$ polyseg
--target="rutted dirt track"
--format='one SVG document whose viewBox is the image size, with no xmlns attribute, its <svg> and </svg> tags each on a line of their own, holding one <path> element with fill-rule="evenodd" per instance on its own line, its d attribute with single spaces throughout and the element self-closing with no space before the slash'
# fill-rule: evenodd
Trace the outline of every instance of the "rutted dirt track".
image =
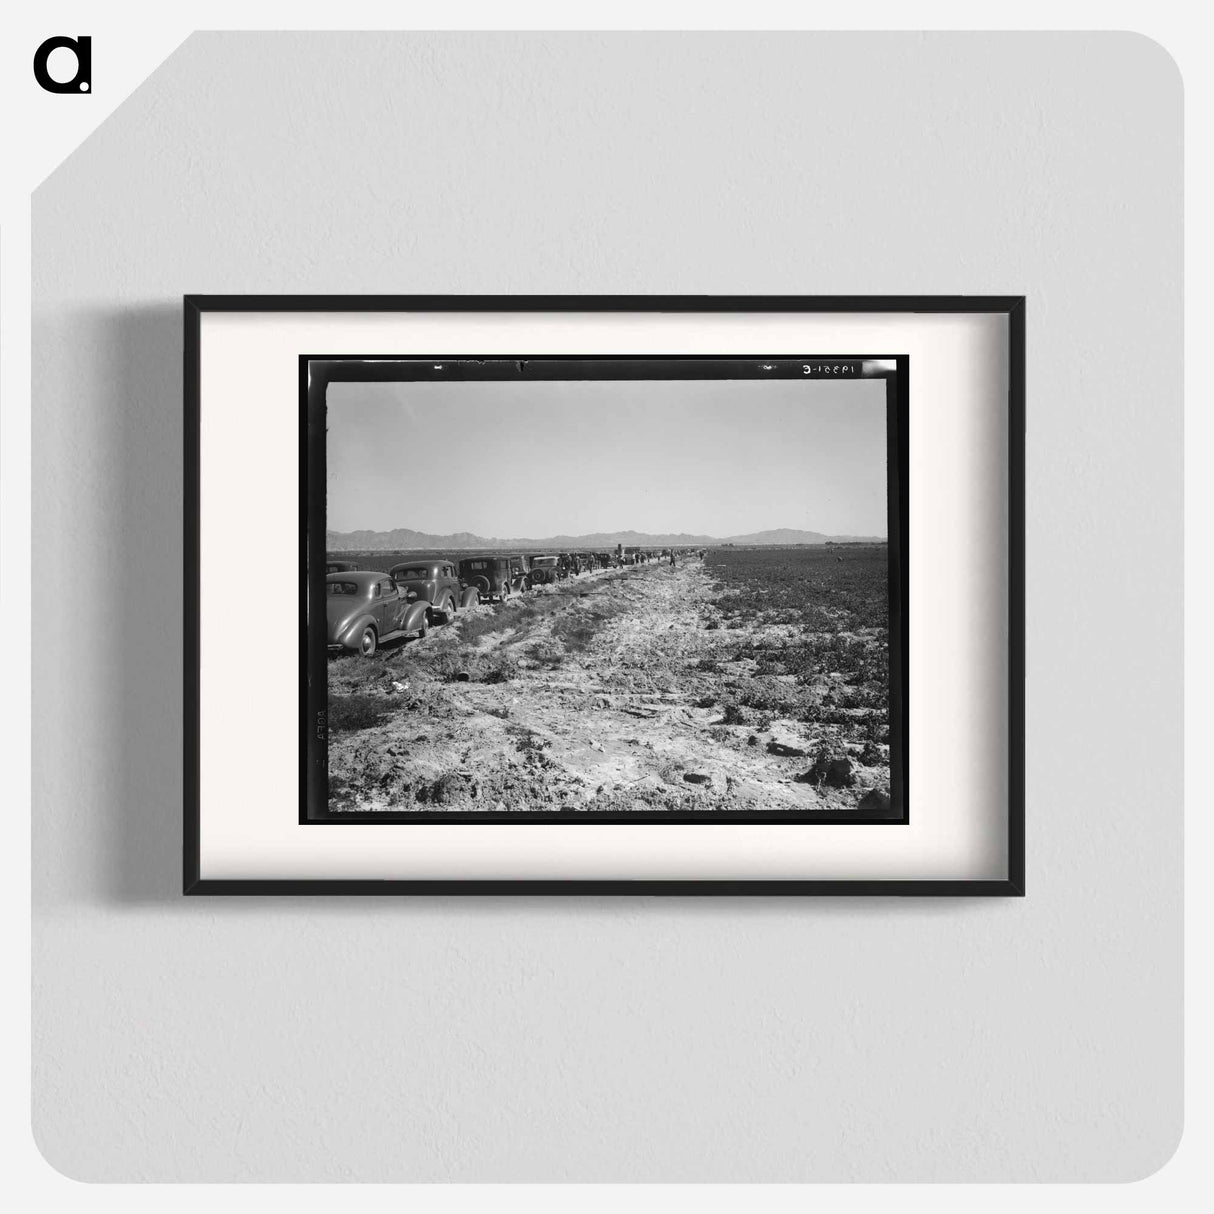
<svg viewBox="0 0 1214 1214">
<path fill-rule="evenodd" d="M 830 739 L 805 722 L 752 718 L 730 723 L 722 708 L 723 688 L 753 674 L 754 660 L 738 657 L 739 641 L 780 630 L 780 625 L 752 625 L 748 634 L 713 624 L 713 583 L 697 560 L 674 567 L 655 564 L 583 575 L 506 605 L 466 609 L 421 641 L 384 647 L 373 659 L 347 656 L 329 661 L 330 705 L 343 696 L 371 714 L 361 728 L 333 729 L 330 738 L 330 803 L 333 810 L 488 811 L 512 809 L 642 811 L 753 809 L 854 810 L 871 789 L 888 789 L 888 759 L 866 767 L 854 753 L 849 788 L 807 779 L 807 770 Z"/>
</svg>

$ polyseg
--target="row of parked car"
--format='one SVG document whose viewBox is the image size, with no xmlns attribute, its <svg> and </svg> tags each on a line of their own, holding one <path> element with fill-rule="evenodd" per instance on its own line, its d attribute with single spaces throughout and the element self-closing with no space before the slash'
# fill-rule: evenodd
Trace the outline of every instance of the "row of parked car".
<svg viewBox="0 0 1214 1214">
<path fill-rule="evenodd" d="M 459 609 L 487 602 L 504 602 L 514 595 L 593 570 L 645 563 L 669 555 L 669 550 L 619 548 L 613 552 L 562 553 L 555 555 L 495 554 L 470 556 L 457 560 L 427 557 L 394 565 L 388 572 L 364 570 L 347 561 L 329 561 L 326 566 L 327 645 L 330 651 L 355 651 L 371 657 L 383 641 L 412 635 L 423 638 L 431 625 L 452 620 Z"/>
</svg>

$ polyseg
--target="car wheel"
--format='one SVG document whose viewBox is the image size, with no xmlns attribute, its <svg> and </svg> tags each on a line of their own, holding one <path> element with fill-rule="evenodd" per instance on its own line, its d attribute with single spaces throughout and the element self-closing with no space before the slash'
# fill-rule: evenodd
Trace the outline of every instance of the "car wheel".
<svg viewBox="0 0 1214 1214">
<path fill-rule="evenodd" d="M 453 595 L 449 595 L 445 612 L 446 622 L 449 623 L 453 621 L 456 615 L 458 609 L 456 600 Z"/>
<path fill-rule="evenodd" d="M 428 612 L 426 616 L 425 614 L 420 621 L 417 630 L 417 639 L 420 640 L 425 638 L 428 628 Z"/>
<path fill-rule="evenodd" d="M 373 656 L 377 649 L 377 636 L 376 631 L 373 626 L 368 625 L 364 630 L 360 638 L 358 649 L 362 656 L 368 658 Z"/>
</svg>

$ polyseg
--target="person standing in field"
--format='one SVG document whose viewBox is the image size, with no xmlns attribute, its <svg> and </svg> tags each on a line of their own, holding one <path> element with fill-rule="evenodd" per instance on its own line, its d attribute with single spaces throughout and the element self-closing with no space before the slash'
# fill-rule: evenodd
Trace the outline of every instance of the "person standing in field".
<svg viewBox="0 0 1214 1214">
<path fill-rule="evenodd" d="M 672 568 L 676 566 L 676 553 L 674 549 L 671 549 L 670 556 L 670 563 Z"/>
</svg>

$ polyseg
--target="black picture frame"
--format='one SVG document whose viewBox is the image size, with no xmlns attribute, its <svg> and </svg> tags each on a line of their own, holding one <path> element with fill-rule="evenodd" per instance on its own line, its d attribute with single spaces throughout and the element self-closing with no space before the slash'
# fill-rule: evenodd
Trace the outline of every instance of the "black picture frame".
<svg viewBox="0 0 1214 1214">
<path fill-rule="evenodd" d="M 1024 507 L 1025 299 L 1021 296 L 306 296 L 188 296 L 184 297 L 185 512 L 183 545 L 185 734 L 183 844 L 183 892 L 190 895 L 335 895 L 504 894 L 663 895 L 1024 896 Z M 1009 370 L 1008 381 L 1008 770 L 1007 875 L 998 880 L 368 880 L 357 879 L 251 880 L 203 879 L 200 873 L 199 665 L 200 593 L 200 344 L 202 317 L 206 312 L 560 312 L 564 311 L 650 313 L 813 313 L 988 313 L 1005 317 L 1008 328 Z M 891 508 L 891 548 L 898 541 L 900 579 L 890 576 L 898 610 L 890 648 L 897 651 L 901 693 L 905 692 L 908 619 L 905 604 L 907 548 L 907 477 L 890 479 L 898 492 Z M 309 443 L 300 443 L 301 506 L 300 569 L 309 568 L 308 509 Z M 309 658 L 306 643 L 301 646 L 301 741 L 309 736 L 311 710 L 306 703 Z M 308 398 L 308 362 L 326 359 L 323 353 L 299 355 L 300 396 Z M 897 439 L 899 460 L 906 459 L 905 402 L 903 398 Z M 309 747 L 304 743 L 300 755 L 301 790 L 308 788 Z M 901 712 L 900 756 L 905 766 L 907 713 Z M 308 583 L 304 574 L 301 620 L 306 631 Z M 907 378 L 904 358 L 898 383 L 905 398 Z M 330 355 L 333 362 L 352 362 L 358 355 Z M 748 813 L 747 821 L 768 820 Z"/>
</svg>

